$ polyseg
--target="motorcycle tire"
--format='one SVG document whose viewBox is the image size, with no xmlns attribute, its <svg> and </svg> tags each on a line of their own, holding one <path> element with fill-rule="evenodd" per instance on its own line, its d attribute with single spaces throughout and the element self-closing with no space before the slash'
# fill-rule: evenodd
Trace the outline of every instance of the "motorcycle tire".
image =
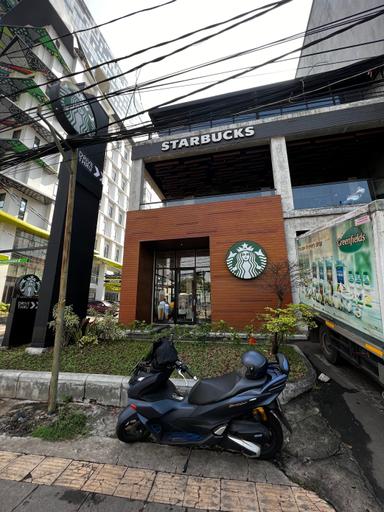
<svg viewBox="0 0 384 512">
<path fill-rule="evenodd" d="M 133 420 L 130 420 L 117 425 L 116 430 L 116 434 L 119 440 L 126 443 L 130 443 L 144 441 L 149 435 L 149 433 L 137 418 Z"/>
<path fill-rule="evenodd" d="M 268 416 L 267 422 L 265 425 L 269 430 L 271 435 L 269 443 L 264 443 L 261 447 L 260 459 L 266 460 L 274 458 L 277 453 L 280 452 L 283 444 L 283 433 L 282 428 L 280 422 L 274 415 L 269 413 Z"/>
<path fill-rule="evenodd" d="M 320 327 L 319 334 L 320 347 L 323 354 L 327 360 L 332 364 L 336 365 L 339 361 L 340 357 L 339 353 L 336 348 L 332 344 L 331 339 L 329 335 L 329 329 L 324 325 Z"/>
</svg>

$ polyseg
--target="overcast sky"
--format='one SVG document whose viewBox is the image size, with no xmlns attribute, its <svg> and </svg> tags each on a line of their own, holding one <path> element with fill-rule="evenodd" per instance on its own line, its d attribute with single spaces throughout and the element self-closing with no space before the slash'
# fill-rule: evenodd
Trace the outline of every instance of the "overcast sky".
<svg viewBox="0 0 384 512">
<path fill-rule="evenodd" d="M 226 19 L 266 4 L 271 0 L 178 0 L 173 3 L 150 12 L 141 14 L 109 25 L 101 29 L 115 57 L 120 57 L 149 46 Z M 295 34 L 305 31 L 312 0 L 291 0 L 293 1 L 257 19 L 253 20 L 208 41 L 194 46 L 157 64 L 151 64 L 145 67 L 138 73 L 131 73 L 126 76 L 130 84 L 139 83 L 238 52 L 246 50 Z M 256 65 L 301 45 L 303 39 L 297 39 L 292 42 L 283 44 L 201 69 L 170 80 L 179 80 L 194 78 L 193 81 L 167 85 L 162 87 L 157 86 L 153 91 L 140 91 L 140 99 L 146 109 L 230 75 L 240 68 Z M 289 60 L 278 64 L 273 64 L 251 72 L 244 78 L 235 79 L 188 98 L 186 101 L 294 78 L 297 60 Z M 143 8 L 162 3 L 166 0 L 85 0 L 97 24 Z M 186 40 L 181 41 L 121 62 L 120 66 L 124 71 L 140 63 L 173 50 L 208 34 L 204 32 Z M 227 73 L 218 75 L 204 76 L 223 72 Z"/>
</svg>

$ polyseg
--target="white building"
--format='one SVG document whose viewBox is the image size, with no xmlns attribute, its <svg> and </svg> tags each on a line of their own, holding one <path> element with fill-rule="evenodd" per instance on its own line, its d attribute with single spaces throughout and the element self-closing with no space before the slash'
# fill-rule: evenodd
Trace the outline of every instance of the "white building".
<svg viewBox="0 0 384 512">
<path fill-rule="evenodd" d="M 24 0 L 18 1 L 0 0 L 0 95 L 5 97 L 0 99 L 0 158 L 51 142 L 52 137 L 48 127 L 36 114 L 36 107 L 48 101 L 45 82 L 75 71 L 81 73 L 69 79 L 79 84 L 96 85 L 88 91 L 96 96 L 129 86 L 124 76 L 97 87 L 96 82 L 122 72 L 117 65 L 105 66 L 89 73 L 86 68 L 110 60 L 112 55 L 103 37 L 98 29 L 83 32 L 76 36 L 61 37 L 68 33 L 96 25 L 83 0 Z M 37 273 L 41 278 L 54 207 L 61 156 L 57 154 L 9 168 L 0 166 L 0 266 L 0 301 L 9 302 L 12 295 L 15 279 L 26 273 Z M 130 145 L 126 141 L 107 145 L 103 182 L 103 190 L 98 221 L 94 263 L 91 281 L 90 299 L 102 299 L 119 300 L 116 286 L 122 263 L 125 221 L 130 185 Z M 112 122 L 134 112 L 135 104 L 127 94 L 101 101 Z M 64 133 L 49 108 L 44 106 L 41 114 L 65 137 Z M 105 290 L 105 275 L 112 281 Z M 149 187 L 147 194 L 153 195 Z M 8 265 L 4 259 L 12 260 Z"/>
</svg>

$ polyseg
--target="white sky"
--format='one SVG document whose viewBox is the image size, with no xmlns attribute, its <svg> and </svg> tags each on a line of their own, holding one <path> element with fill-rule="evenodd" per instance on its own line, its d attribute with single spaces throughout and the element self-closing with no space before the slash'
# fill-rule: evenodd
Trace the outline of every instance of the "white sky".
<svg viewBox="0 0 384 512">
<path fill-rule="evenodd" d="M 272 0 L 178 0 L 173 3 L 150 12 L 136 15 L 132 17 L 109 25 L 101 29 L 115 57 L 123 56 L 138 50 L 242 13 L 266 4 Z M 288 4 L 212 39 L 188 49 L 157 64 L 151 64 L 145 67 L 138 73 L 131 73 L 126 76 L 130 84 L 139 83 L 237 52 L 247 50 L 278 39 L 305 31 L 312 0 L 294 0 Z M 157 86 L 153 91 L 140 91 L 140 100 L 146 109 L 156 106 L 160 103 L 199 88 L 208 83 L 230 75 L 230 73 L 213 76 L 202 76 L 207 74 L 232 71 L 244 67 L 256 65 L 290 50 L 301 46 L 302 38 L 283 44 L 198 70 L 170 80 L 179 80 L 187 78 L 194 78 L 193 82 L 174 84 L 162 87 Z M 244 78 L 235 79 L 183 100 L 187 101 L 251 87 L 290 79 L 295 76 L 297 60 L 289 60 L 278 64 L 273 64 L 251 72 Z M 88 7 L 98 24 L 143 8 L 162 3 L 166 0 L 86 0 Z M 120 62 L 120 66 L 124 71 L 140 63 L 173 50 L 212 32 L 209 31 L 130 59 Z"/>
</svg>

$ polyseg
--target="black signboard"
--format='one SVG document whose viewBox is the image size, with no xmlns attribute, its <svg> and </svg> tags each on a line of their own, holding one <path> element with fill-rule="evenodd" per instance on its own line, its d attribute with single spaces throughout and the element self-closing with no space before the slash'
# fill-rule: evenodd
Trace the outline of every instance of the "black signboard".
<svg viewBox="0 0 384 512">
<path fill-rule="evenodd" d="M 66 305 L 72 305 L 75 313 L 82 319 L 86 316 L 98 214 L 100 200 L 102 192 L 102 172 L 104 165 L 106 142 L 101 142 L 78 149 L 77 174 L 69 266 Z M 52 318 L 52 310 L 58 299 L 62 249 L 69 179 L 70 159 L 71 152 L 69 150 L 60 168 L 59 183 L 45 265 L 40 295 L 40 302 L 32 337 L 32 347 L 45 347 L 53 344 L 53 330 L 48 328 L 48 324 Z M 88 106 L 93 112 L 97 135 L 107 135 L 108 116 L 98 102 L 92 102 Z M 58 102 L 54 110 L 58 114 Z M 84 95 L 89 101 L 92 97 L 88 95 Z M 89 124 L 88 114 L 86 114 Z"/>
</svg>

